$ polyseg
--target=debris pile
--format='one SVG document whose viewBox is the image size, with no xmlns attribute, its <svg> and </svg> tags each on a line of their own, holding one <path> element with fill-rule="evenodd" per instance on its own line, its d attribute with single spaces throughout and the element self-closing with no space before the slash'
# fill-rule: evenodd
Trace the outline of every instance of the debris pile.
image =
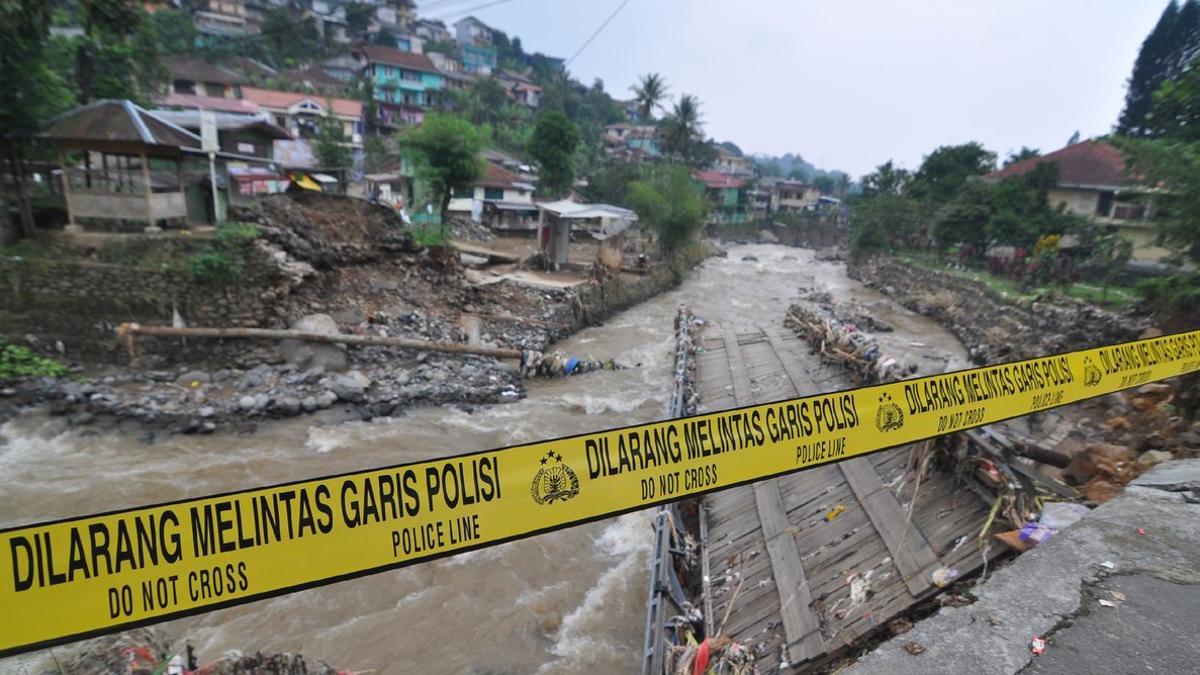
<svg viewBox="0 0 1200 675">
<path fill-rule="evenodd" d="M 886 256 L 851 260 L 847 270 L 848 275 L 878 290 L 909 309 L 936 319 L 957 336 L 976 363 L 995 363 L 1120 342 L 1135 339 L 1148 328 L 1146 318 L 1111 311 L 1061 295 L 1046 295 L 1031 299 L 1007 296 L 971 279 L 945 271 L 932 270 Z"/>
<path fill-rule="evenodd" d="M 856 324 L 795 303 L 789 308 L 785 323 L 807 342 L 815 353 L 820 353 L 823 361 L 840 365 L 848 369 L 857 384 L 866 385 L 903 379 L 913 374 L 916 370 L 915 364 L 907 363 L 883 352 L 878 343 Z"/>
</svg>

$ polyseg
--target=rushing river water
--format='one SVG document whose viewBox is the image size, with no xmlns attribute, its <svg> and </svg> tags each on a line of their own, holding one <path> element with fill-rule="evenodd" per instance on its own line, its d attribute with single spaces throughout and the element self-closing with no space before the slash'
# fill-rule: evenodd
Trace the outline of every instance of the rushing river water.
<svg viewBox="0 0 1200 675">
<path fill-rule="evenodd" d="M 708 260 L 680 286 L 556 346 L 567 353 L 617 358 L 627 369 L 531 383 L 526 400 L 465 410 L 451 406 L 416 410 L 390 420 L 332 425 L 310 417 L 270 424 L 251 436 L 178 436 L 150 445 L 131 435 L 64 430 L 62 421 L 33 414 L 0 427 L 0 527 L 363 469 L 661 419 L 669 396 L 673 314 L 682 302 L 704 319 L 744 326 L 781 324 L 786 308 L 801 286 L 823 285 L 840 298 L 854 298 L 898 330 L 882 340 L 904 350 L 919 335 L 924 360 L 962 365 L 962 346 L 933 322 L 901 309 L 847 277 L 841 265 L 813 262 L 811 251 L 766 245 L 732 247 L 727 258 Z M 632 673 L 639 667 L 651 540 L 650 512 L 640 512 L 420 565 L 168 623 L 171 636 L 189 638 L 204 663 L 228 650 L 298 652 L 346 669 L 393 673 Z M 35 669 L 36 659 L 21 659 L 0 670 Z"/>
</svg>

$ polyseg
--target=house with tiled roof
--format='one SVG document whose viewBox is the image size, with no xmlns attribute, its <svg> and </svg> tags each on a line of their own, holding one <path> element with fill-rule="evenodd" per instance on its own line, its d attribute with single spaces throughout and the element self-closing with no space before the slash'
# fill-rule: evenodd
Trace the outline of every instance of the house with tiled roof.
<svg viewBox="0 0 1200 675">
<path fill-rule="evenodd" d="M 170 55 L 161 57 L 160 62 L 167 72 L 169 77 L 166 95 L 176 94 L 234 99 L 239 97 L 239 87 L 243 80 L 234 70 L 197 58 L 181 55 Z"/>
<path fill-rule="evenodd" d="M 315 138 L 323 120 L 328 117 L 336 119 L 341 126 L 346 145 L 357 150 L 362 149 L 363 119 L 363 103 L 357 100 L 325 97 L 306 93 L 290 92 L 262 89 L 251 87 L 242 87 L 243 99 L 256 105 L 266 115 L 268 120 L 290 132 L 295 138 L 308 139 Z"/>
<path fill-rule="evenodd" d="M 740 177 L 716 171 L 696 171 L 691 174 L 697 189 L 705 198 L 710 208 L 709 224 L 737 224 L 749 222 L 751 213 L 746 182 Z"/>
<path fill-rule="evenodd" d="M 439 104 L 445 84 L 445 76 L 427 55 L 376 45 L 368 45 L 359 48 L 356 53 L 364 68 L 366 76 L 371 78 L 374 89 L 374 98 L 379 102 L 380 124 L 394 127 L 419 124 L 423 119 L 425 111 Z"/>
<path fill-rule="evenodd" d="M 449 211 L 471 212 L 474 219 L 497 231 L 531 231 L 537 227 L 537 209 L 532 200 L 534 186 L 519 175 L 491 161 L 485 161 L 483 174 L 470 186 L 455 190 Z"/>
<path fill-rule="evenodd" d="M 1112 144 L 1097 140 L 1090 140 L 1067 146 L 1052 153 L 1018 162 L 984 176 L 984 181 L 995 182 L 1029 173 L 1042 163 L 1054 165 L 1057 170 L 1057 185 L 1047 192 L 1049 206 L 1083 216 L 1096 223 L 1113 227 L 1134 242 L 1134 260 L 1155 261 L 1170 253 L 1156 244 L 1150 221 L 1152 206 L 1149 195 L 1152 191 L 1128 170 L 1125 154 Z"/>
</svg>

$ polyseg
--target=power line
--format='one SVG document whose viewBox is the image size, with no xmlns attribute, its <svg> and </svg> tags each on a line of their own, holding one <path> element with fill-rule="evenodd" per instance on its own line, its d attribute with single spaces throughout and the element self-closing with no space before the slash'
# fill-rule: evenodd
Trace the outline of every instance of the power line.
<svg viewBox="0 0 1200 675">
<path fill-rule="evenodd" d="M 616 8 L 602 23 L 573 55 L 567 59 L 563 66 L 568 65 L 583 52 L 586 48 L 604 29 L 628 3 L 631 0 L 623 0 Z"/>
<path fill-rule="evenodd" d="M 456 9 L 451 11 L 447 14 L 440 17 L 434 17 L 445 21 L 461 18 L 469 15 L 476 11 L 504 3 L 510 2 L 513 0 L 495 0 L 466 9 Z"/>
</svg>

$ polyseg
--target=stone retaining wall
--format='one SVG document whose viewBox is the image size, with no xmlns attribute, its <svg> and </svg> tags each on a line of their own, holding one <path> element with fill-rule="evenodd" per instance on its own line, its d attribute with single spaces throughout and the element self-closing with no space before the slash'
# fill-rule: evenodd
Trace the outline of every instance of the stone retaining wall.
<svg viewBox="0 0 1200 675">
<path fill-rule="evenodd" d="M 45 342 L 61 341 L 70 356 L 113 361 L 123 349 L 114 336 L 115 326 L 123 321 L 171 325 L 175 310 L 191 325 L 282 327 L 287 311 L 280 298 L 288 292 L 288 283 L 265 252 L 252 248 L 240 279 L 230 286 L 198 283 L 187 270 L 155 269 L 69 258 L 0 258 L 0 333 L 18 338 L 30 332 Z"/>
<path fill-rule="evenodd" d="M 980 283 L 946 272 L 926 269 L 885 255 L 850 261 L 848 274 L 894 299 L 910 309 L 938 320 L 959 338 L 977 363 L 994 363 L 1136 339 L 1150 324 L 1145 317 L 1110 311 L 1066 297 L 1031 302 L 1003 296 Z"/>
</svg>

